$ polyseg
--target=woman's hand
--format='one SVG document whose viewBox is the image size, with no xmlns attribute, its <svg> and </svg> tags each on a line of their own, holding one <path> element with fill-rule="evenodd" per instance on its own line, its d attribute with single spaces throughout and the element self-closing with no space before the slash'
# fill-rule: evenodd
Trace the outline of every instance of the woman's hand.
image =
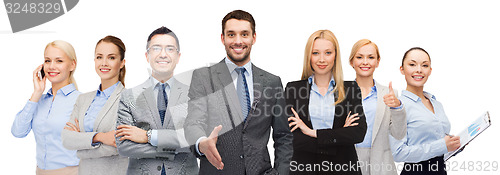
<svg viewBox="0 0 500 175">
<path fill-rule="evenodd" d="M 33 77 L 34 91 L 30 99 L 30 101 L 34 102 L 38 102 L 40 99 L 45 88 L 46 82 L 46 76 L 42 78 L 39 75 L 39 73 L 42 69 L 43 68 L 43 64 L 42 64 L 35 69 L 33 73 Z"/>
<path fill-rule="evenodd" d="M 360 115 L 358 113 L 351 115 L 350 116 L 351 112 L 351 110 L 348 114 L 348 116 L 346 118 L 345 122 L 344 127 L 356 126 L 359 124 L 357 123 L 352 123 L 355 121 L 359 119 L 360 118 L 356 116 Z"/>
<path fill-rule="evenodd" d="M 79 122 L 78 119 L 75 118 L 75 121 L 76 125 L 73 124 L 69 122 L 67 122 L 65 127 L 63 128 L 70 131 L 72 131 L 80 132 L 79 126 Z"/>
<path fill-rule="evenodd" d="M 458 149 L 459 148 L 461 144 L 460 143 L 460 137 L 458 136 L 451 136 L 447 135 L 444 137 L 448 152 L 454 151 Z"/>
<path fill-rule="evenodd" d="M 389 85 L 389 93 L 385 95 L 384 96 L 384 103 L 388 106 L 393 108 L 397 108 L 397 107 L 401 106 L 401 102 L 400 101 L 396 96 L 394 91 L 392 87 L 392 82 L 390 82 Z"/>
<path fill-rule="evenodd" d="M 300 118 L 296 112 L 292 107 L 291 109 L 293 113 L 295 115 L 290 117 L 289 116 L 288 121 L 292 121 L 289 125 L 289 127 L 295 126 L 291 129 L 291 132 L 295 131 L 297 128 L 301 128 L 300 129 L 304 134 L 314 138 L 317 138 L 317 135 L 316 130 L 313 130 L 308 127 Z"/>
<path fill-rule="evenodd" d="M 93 139 L 93 143 L 97 143 L 100 142 L 106 145 L 113 146 L 113 147 L 117 147 L 115 138 L 116 130 L 114 130 L 107 132 L 103 133 L 101 132 L 96 134 Z"/>
</svg>

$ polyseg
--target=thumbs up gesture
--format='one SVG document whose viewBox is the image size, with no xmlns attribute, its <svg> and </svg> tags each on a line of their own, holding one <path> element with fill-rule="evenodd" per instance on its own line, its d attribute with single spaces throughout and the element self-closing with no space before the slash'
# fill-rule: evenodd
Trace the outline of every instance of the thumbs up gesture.
<svg viewBox="0 0 500 175">
<path fill-rule="evenodd" d="M 384 102 L 387 106 L 395 108 L 400 106 L 401 104 L 400 100 L 397 98 L 392 87 L 392 82 L 390 82 L 389 85 L 389 93 L 385 95 L 384 96 Z"/>
</svg>

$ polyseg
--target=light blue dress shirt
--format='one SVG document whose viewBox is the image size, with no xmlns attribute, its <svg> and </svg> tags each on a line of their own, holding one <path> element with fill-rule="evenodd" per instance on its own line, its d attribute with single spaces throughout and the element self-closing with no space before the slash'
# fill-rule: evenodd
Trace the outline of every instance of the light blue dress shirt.
<svg viewBox="0 0 500 175">
<path fill-rule="evenodd" d="M 309 113 L 312 125 L 314 130 L 325 129 L 332 129 L 335 116 L 335 100 L 334 91 L 335 82 L 333 76 L 331 78 L 326 94 L 323 96 L 319 91 L 318 87 L 314 81 L 314 75 L 311 75 L 308 79 L 309 84 L 312 83 L 310 92 L 309 107 Z"/>
<path fill-rule="evenodd" d="M 11 131 L 14 136 L 20 138 L 26 137 L 32 129 L 33 131 L 36 142 L 36 154 L 37 166 L 41 169 L 46 170 L 57 169 L 72 166 L 78 166 L 79 160 L 76 155 L 76 150 L 68 150 L 63 147 L 61 137 L 61 133 L 67 121 L 69 121 L 73 108 L 77 98 L 81 93 L 77 90 L 73 84 L 69 84 L 58 90 L 54 100 L 53 99 L 52 89 L 49 89 L 47 93 L 42 95 L 42 96 L 38 102 L 34 102 L 28 101 L 22 110 L 17 114 L 12 126 Z"/>
<path fill-rule="evenodd" d="M 101 89 L 101 84 L 99 87 L 96 93 L 96 95 L 86 113 L 84 119 L 84 126 L 85 132 L 93 132 L 95 120 L 101 110 L 117 86 L 120 81 L 118 81 L 118 82 L 110 87 L 109 87 L 103 91 L 99 90 Z"/>
<path fill-rule="evenodd" d="M 166 84 L 165 88 L 165 92 L 170 102 L 170 98 L 171 85 L 173 82 L 173 77 L 168 80 L 164 83 L 162 83 L 153 77 L 152 80 L 151 85 L 155 87 L 153 89 L 154 95 L 154 99 L 157 104 L 157 97 L 160 90 L 160 87 L 164 84 Z M 158 144 L 158 130 L 152 130 L 151 135 L 150 144 L 154 146 L 157 146 Z"/>
<path fill-rule="evenodd" d="M 374 82 L 374 86 L 371 89 L 370 93 L 363 99 L 362 103 L 363 109 L 366 119 L 367 127 L 367 131 L 364 138 L 363 142 L 356 144 L 356 147 L 371 148 L 374 121 L 376 116 L 377 100 L 377 89 L 375 84 Z"/>
<path fill-rule="evenodd" d="M 421 99 L 416 95 L 408 91 L 404 90 L 403 91 L 400 99 L 405 106 L 407 121 L 407 135 L 402 140 L 398 140 L 389 135 L 392 153 L 396 162 L 402 162 L 415 163 L 431 159 L 437 156 L 440 156 L 448 152 L 444 138 L 446 134 L 450 132 L 451 127 L 442 105 L 431 93 L 424 92 L 424 96 L 432 103 L 435 113 L 426 108 Z"/>
</svg>

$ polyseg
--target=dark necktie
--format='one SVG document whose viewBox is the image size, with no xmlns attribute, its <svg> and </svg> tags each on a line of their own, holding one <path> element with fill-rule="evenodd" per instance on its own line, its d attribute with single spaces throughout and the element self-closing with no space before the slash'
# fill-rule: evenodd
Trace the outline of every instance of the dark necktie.
<svg viewBox="0 0 500 175">
<path fill-rule="evenodd" d="M 247 117 L 250 110 L 250 99 L 248 87 L 245 75 L 244 74 L 246 70 L 244 67 L 239 67 L 234 70 L 238 73 L 237 86 L 237 93 L 240 103 L 245 122 Z"/>
<path fill-rule="evenodd" d="M 165 115 L 168 103 L 168 98 L 166 94 L 165 89 L 166 84 L 161 84 L 158 94 L 157 101 L 157 105 L 159 112 L 160 117 L 162 125 L 163 125 L 165 119 Z"/>
</svg>

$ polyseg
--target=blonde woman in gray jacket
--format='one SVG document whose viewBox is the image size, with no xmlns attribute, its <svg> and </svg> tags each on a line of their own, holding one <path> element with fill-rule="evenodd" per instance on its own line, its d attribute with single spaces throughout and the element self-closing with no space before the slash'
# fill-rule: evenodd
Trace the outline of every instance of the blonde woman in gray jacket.
<svg viewBox="0 0 500 175">
<path fill-rule="evenodd" d="M 80 158 L 79 169 L 79 175 L 121 175 L 125 174 L 128 166 L 128 158 L 119 155 L 116 148 L 115 138 L 117 114 L 118 106 L 121 93 L 124 89 L 125 67 L 125 46 L 119 38 L 112 36 L 106 36 L 97 43 L 95 51 L 95 70 L 102 80 L 98 90 L 83 94 L 79 96 L 75 104 L 74 109 L 70 118 L 62 132 L 62 139 L 64 147 L 71 150 L 78 150 L 76 155 Z"/>
<path fill-rule="evenodd" d="M 349 59 L 350 64 L 356 72 L 356 81 L 362 92 L 362 102 L 367 124 L 367 131 L 363 142 L 356 145 L 356 150 L 358 157 L 361 170 L 363 175 L 395 175 L 397 174 L 389 142 L 389 134 L 396 138 L 400 139 L 404 137 L 406 133 L 406 115 L 403 105 L 397 97 L 397 91 L 392 90 L 392 86 L 389 82 L 389 87 L 383 86 L 373 79 L 373 73 L 378 66 L 380 61 L 380 55 L 376 44 L 367 39 L 362 39 L 355 43 L 352 49 Z"/>
</svg>

